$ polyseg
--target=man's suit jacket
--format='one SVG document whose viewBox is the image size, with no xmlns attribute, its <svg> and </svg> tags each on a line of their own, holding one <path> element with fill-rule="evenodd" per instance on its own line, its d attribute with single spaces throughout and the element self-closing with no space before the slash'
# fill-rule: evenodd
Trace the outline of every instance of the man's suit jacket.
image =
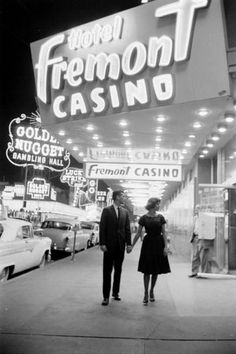
<svg viewBox="0 0 236 354">
<path fill-rule="evenodd" d="M 100 245 L 106 245 L 109 252 L 114 252 L 118 246 L 123 252 L 125 249 L 125 245 L 131 245 L 131 235 L 129 215 L 127 210 L 119 206 L 120 213 L 119 220 L 117 217 L 115 209 L 113 205 L 104 208 L 101 216 L 100 225 L 99 231 Z"/>
</svg>

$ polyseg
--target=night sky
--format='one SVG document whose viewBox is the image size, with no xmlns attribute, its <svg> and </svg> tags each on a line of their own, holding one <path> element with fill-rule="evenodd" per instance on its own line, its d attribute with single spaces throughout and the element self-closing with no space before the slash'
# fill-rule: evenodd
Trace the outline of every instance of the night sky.
<svg viewBox="0 0 236 354">
<path fill-rule="evenodd" d="M 22 168 L 13 166 L 7 159 L 5 153 L 9 139 L 8 132 L 8 126 L 10 121 L 24 113 L 28 116 L 37 109 L 35 98 L 35 86 L 31 56 L 30 47 L 30 43 L 73 27 L 140 5 L 140 0 L 120 0 L 116 1 L 106 0 L 30 0 L 0 0 L 0 49 L 1 53 L 0 58 L 1 77 L 0 84 L 0 109 L 1 123 L 0 156 L 0 181 L 18 182 L 23 180 L 24 176 L 24 172 Z"/>
</svg>

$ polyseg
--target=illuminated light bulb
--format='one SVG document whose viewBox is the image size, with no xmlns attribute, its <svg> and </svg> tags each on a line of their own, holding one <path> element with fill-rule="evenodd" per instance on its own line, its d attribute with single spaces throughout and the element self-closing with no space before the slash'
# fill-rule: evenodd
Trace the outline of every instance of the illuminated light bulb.
<svg viewBox="0 0 236 354">
<path fill-rule="evenodd" d="M 129 141 L 125 141 L 125 143 L 123 144 L 127 145 L 131 145 L 131 142 Z"/>
<path fill-rule="evenodd" d="M 98 140 L 100 138 L 96 135 L 95 135 L 91 138 L 94 140 Z"/>
<path fill-rule="evenodd" d="M 221 133 L 225 133 L 227 131 L 227 127 L 224 125 L 218 125 L 217 130 Z"/>
<path fill-rule="evenodd" d="M 210 152 L 206 149 L 203 149 L 202 152 L 204 155 L 209 153 Z"/>
<path fill-rule="evenodd" d="M 229 158 L 230 159 L 234 159 L 234 156 L 230 155 Z"/>
<path fill-rule="evenodd" d="M 129 137 L 130 135 L 128 131 L 124 131 L 123 134 L 124 137 Z"/>
<path fill-rule="evenodd" d="M 186 143 L 185 141 L 185 146 L 187 147 L 191 147 L 191 142 L 187 141 Z"/>
<path fill-rule="evenodd" d="M 81 157 L 85 156 L 84 155 L 83 151 L 82 153 L 81 151 L 78 155 Z"/>
<path fill-rule="evenodd" d="M 156 136 L 155 141 L 161 142 L 162 140 L 162 138 L 161 137 L 157 137 Z"/>
<path fill-rule="evenodd" d="M 182 152 L 183 154 L 187 154 L 187 150 L 185 149 L 183 149 Z"/>
<path fill-rule="evenodd" d="M 188 137 L 192 139 L 194 139 L 196 136 L 194 134 L 190 134 Z"/>
<path fill-rule="evenodd" d="M 225 122 L 230 123 L 234 122 L 235 118 L 234 113 L 225 113 L 224 117 L 225 121 Z"/>
<path fill-rule="evenodd" d="M 63 136 L 65 136 L 65 131 L 61 130 L 58 132 L 58 135 Z"/>
<path fill-rule="evenodd" d="M 218 134 L 212 134 L 211 139 L 214 141 L 218 141 L 220 138 Z"/>
<path fill-rule="evenodd" d="M 97 145 L 97 147 L 103 147 L 103 143 L 102 142 L 98 142 Z"/>
<path fill-rule="evenodd" d="M 119 122 L 119 125 L 123 127 L 126 126 L 127 126 L 127 122 L 124 120 L 123 120 Z"/>
<path fill-rule="evenodd" d="M 193 125 L 194 128 L 197 129 L 201 128 L 202 126 L 200 122 L 195 122 Z"/>
<path fill-rule="evenodd" d="M 162 133 L 163 132 L 163 128 L 159 127 L 157 127 L 156 130 L 157 133 Z"/>
<path fill-rule="evenodd" d="M 208 141 L 207 140 L 206 145 L 207 147 L 212 148 L 214 145 L 212 142 Z"/>
<path fill-rule="evenodd" d="M 198 115 L 202 117 L 207 117 L 205 116 L 209 115 L 210 111 L 209 110 L 205 108 L 202 108 L 198 110 L 197 113 Z"/>
<path fill-rule="evenodd" d="M 67 144 L 71 144 L 72 143 L 72 139 L 67 139 L 66 142 Z"/>
<path fill-rule="evenodd" d="M 78 151 L 80 149 L 76 146 L 74 146 L 73 149 L 73 151 Z"/>
<path fill-rule="evenodd" d="M 89 131 L 93 131 L 94 130 L 94 126 L 90 125 L 89 125 L 85 128 Z"/>
<path fill-rule="evenodd" d="M 200 158 L 204 158 L 206 156 L 202 154 L 199 155 Z"/>
<path fill-rule="evenodd" d="M 157 117 L 156 115 L 156 120 L 159 122 L 164 122 L 166 119 L 167 118 L 163 115 L 158 115 Z"/>
</svg>

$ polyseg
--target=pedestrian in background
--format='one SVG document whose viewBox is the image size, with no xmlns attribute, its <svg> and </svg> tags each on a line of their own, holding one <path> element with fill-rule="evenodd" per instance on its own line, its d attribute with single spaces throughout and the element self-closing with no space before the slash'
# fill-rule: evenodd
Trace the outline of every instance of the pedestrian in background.
<svg viewBox="0 0 236 354">
<path fill-rule="evenodd" d="M 100 222 L 99 237 L 100 248 L 103 252 L 103 298 L 102 305 L 105 306 L 109 304 L 109 300 L 111 287 L 111 275 L 114 267 L 113 285 L 112 288 L 112 295 L 114 300 L 120 301 L 121 299 L 119 295 L 121 274 L 124 257 L 125 246 L 128 254 L 132 251 L 130 221 L 128 211 L 120 205 L 124 203 L 124 193 L 121 189 L 112 193 L 113 204 L 103 209 Z"/>
<path fill-rule="evenodd" d="M 191 253 L 191 269 L 192 271 L 189 277 L 196 277 L 199 270 L 200 262 L 200 251 L 198 243 L 199 225 L 199 205 L 196 205 L 194 210 L 193 223 L 193 229 L 191 237 L 190 242 L 192 246 Z"/>
<path fill-rule="evenodd" d="M 199 231 L 200 227 L 199 218 L 200 205 L 196 205 L 194 210 L 193 225 L 193 230 L 192 235 L 190 241 L 192 246 L 191 257 L 191 273 L 189 276 L 190 278 L 199 276 L 198 275 L 199 269 L 201 269 L 201 272 L 206 273 L 210 272 L 210 265 L 209 261 L 210 249 L 212 249 L 214 244 L 214 240 L 205 238 L 203 236 Z"/>
<path fill-rule="evenodd" d="M 144 294 L 143 303 L 146 305 L 148 301 L 155 302 L 154 290 L 159 273 L 160 274 L 170 273 L 170 268 L 168 258 L 168 244 L 165 229 L 166 220 L 162 214 L 158 213 L 160 205 L 160 199 L 156 198 L 150 198 L 147 203 L 146 208 L 148 212 L 139 218 L 139 226 L 138 231 L 134 238 L 132 246 L 134 246 L 139 238 L 142 238 L 142 229 L 144 228 L 146 233 L 143 238 L 138 267 L 138 271 L 143 273 L 144 289 Z M 149 289 L 149 283 L 150 285 L 150 292 Z M 150 282 L 150 277 L 151 279 L 151 285 Z"/>
</svg>

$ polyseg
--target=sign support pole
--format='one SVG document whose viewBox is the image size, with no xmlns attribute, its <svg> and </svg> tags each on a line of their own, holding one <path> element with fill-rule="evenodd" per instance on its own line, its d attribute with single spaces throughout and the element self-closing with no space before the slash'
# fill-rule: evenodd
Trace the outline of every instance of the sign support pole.
<svg viewBox="0 0 236 354">
<path fill-rule="evenodd" d="M 76 226 L 74 226 L 74 231 L 73 229 L 74 233 L 73 248 L 71 255 L 71 261 L 74 261 L 75 255 L 76 240 L 77 232 L 78 227 Z"/>
<path fill-rule="evenodd" d="M 23 208 L 27 207 L 26 206 L 26 202 L 27 186 L 28 170 L 28 164 L 26 164 L 25 171 L 24 187 L 24 191 L 23 204 Z"/>
</svg>

